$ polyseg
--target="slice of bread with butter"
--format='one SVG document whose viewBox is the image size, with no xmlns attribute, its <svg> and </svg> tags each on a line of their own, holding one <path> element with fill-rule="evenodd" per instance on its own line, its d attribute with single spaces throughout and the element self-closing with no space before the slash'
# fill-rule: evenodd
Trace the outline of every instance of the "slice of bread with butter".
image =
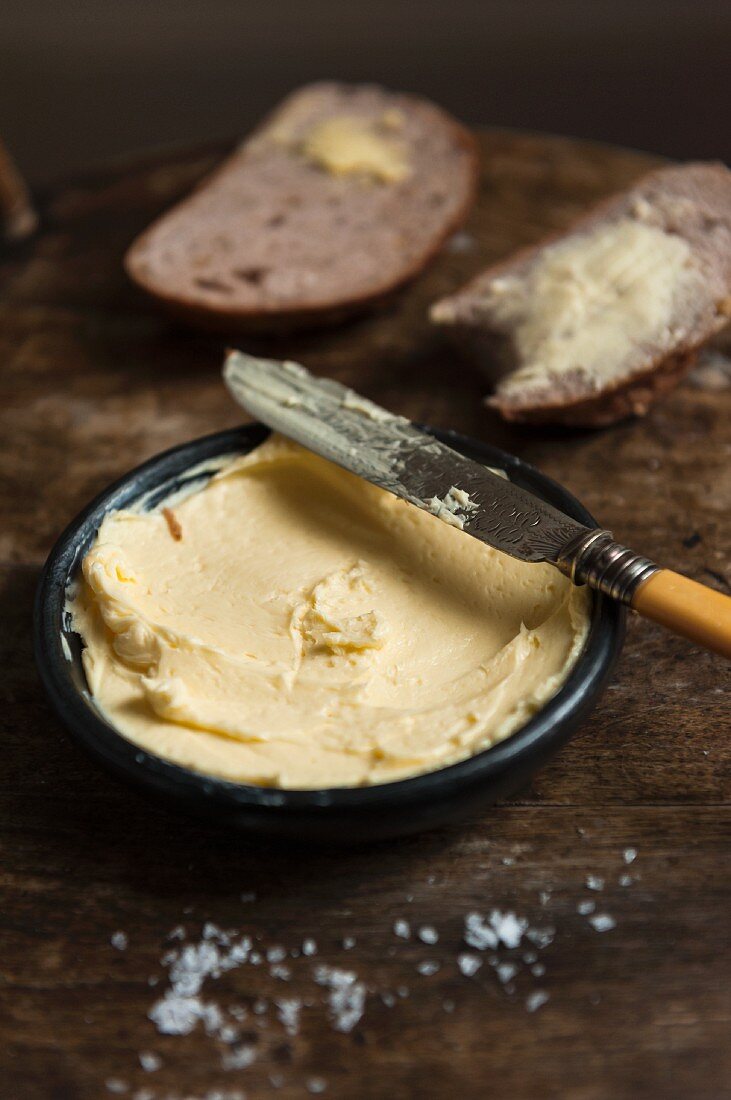
<svg viewBox="0 0 731 1100">
<path fill-rule="evenodd" d="M 597 205 L 566 232 L 488 268 L 455 294 L 433 304 L 431 319 L 499 375 L 494 394 L 487 402 L 509 420 L 600 426 L 630 415 L 643 415 L 656 397 L 675 386 L 692 365 L 696 350 L 726 324 L 731 314 L 731 173 L 724 165 L 696 163 L 659 169 L 640 180 L 635 186 Z"/>
<path fill-rule="evenodd" d="M 419 98 L 392 93 L 376 86 L 317 83 L 295 91 L 233 155 L 190 196 L 154 223 L 131 247 L 124 261 L 131 278 L 173 312 L 207 327 L 232 330 L 282 330 L 331 322 L 379 303 L 420 272 L 450 234 L 462 224 L 474 201 L 478 170 L 474 138 L 437 106 Z"/>
</svg>

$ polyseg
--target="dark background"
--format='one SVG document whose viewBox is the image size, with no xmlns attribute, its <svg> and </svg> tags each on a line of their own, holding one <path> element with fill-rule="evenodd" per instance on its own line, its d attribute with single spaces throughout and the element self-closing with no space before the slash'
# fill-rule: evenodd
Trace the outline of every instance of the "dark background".
<svg viewBox="0 0 731 1100">
<path fill-rule="evenodd" d="M 715 157 L 730 161 L 731 0 L 379 0 L 85 0 L 0 0 L 0 131 L 30 180 L 37 183 L 108 157 L 163 144 L 204 141 L 242 134 L 287 91 L 302 82 L 325 77 L 374 81 L 430 95 L 469 123 L 550 131 L 604 140 L 680 157 Z"/>
</svg>

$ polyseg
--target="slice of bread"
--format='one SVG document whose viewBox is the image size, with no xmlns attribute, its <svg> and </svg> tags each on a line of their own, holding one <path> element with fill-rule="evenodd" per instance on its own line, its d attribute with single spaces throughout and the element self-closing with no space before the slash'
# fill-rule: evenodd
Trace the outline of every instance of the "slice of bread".
<svg viewBox="0 0 731 1100">
<path fill-rule="evenodd" d="M 275 331 L 332 322 L 377 304 L 419 273 L 449 235 L 463 223 L 475 198 L 478 171 L 475 141 L 465 129 L 432 103 L 372 86 L 317 83 L 295 91 L 233 155 L 189 197 L 164 215 L 134 242 L 124 261 L 130 277 L 177 315 L 207 327 L 231 330 Z"/>
<path fill-rule="evenodd" d="M 503 368 L 493 396 L 487 401 L 509 420 L 601 426 L 631 415 L 643 415 L 657 396 L 674 387 L 691 367 L 697 348 L 722 328 L 731 316 L 731 172 L 724 165 L 699 163 L 656 170 L 628 190 L 600 203 L 565 232 L 484 271 L 458 292 L 432 305 L 431 319 L 488 366 Z"/>
</svg>

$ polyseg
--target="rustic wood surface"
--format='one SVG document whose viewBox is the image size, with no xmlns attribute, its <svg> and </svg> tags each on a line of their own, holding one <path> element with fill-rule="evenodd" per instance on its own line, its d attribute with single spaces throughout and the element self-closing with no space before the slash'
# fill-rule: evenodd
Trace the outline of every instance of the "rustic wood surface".
<svg viewBox="0 0 731 1100">
<path fill-rule="evenodd" d="M 92 1100 L 115 1095 L 141 1098 L 307 1096 L 326 1086 L 327 1097 L 487 1097 L 598 1100 L 652 1096 L 716 1100 L 731 1093 L 728 841 L 730 730 L 727 669 L 721 660 L 635 620 L 614 682 L 578 737 L 518 797 L 469 822 L 427 836 L 350 851 L 292 851 L 242 839 L 173 815 L 105 776 L 72 745 L 42 697 L 31 654 L 31 607 L 38 571 L 56 535 L 91 496 L 133 465 L 171 445 L 239 422 L 218 378 L 225 340 L 192 333 L 168 321 L 124 279 L 119 258 L 134 235 L 202 176 L 220 154 L 209 149 L 116 165 L 41 195 L 42 230 L 34 240 L 5 253 L 0 268 L 0 374 L 2 631 L 0 635 L 1 863 L 0 1095 L 11 1100 Z M 447 351 L 425 326 L 425 306 L 484 264 L 565 224 L 583 207 L 656 163 L 643 155 L 560 139 L 495 132 L 483 136 L 484 185 L 470 229 L 389 312 L 332 331 L 252 346 L 297 358 L 411 417 L 462 430 L 516 452 L 568 486 L 615 534 L 670 567 L 729 590 L 731 388 L 722 361 L 705 366 L 646 418 L 596 434 L 508 428 L 481 405 L 486 382 Z M 207 981 L 203 998 L 248 1009 L 240 1041 L 255 1046 L 255 1060 L 247 1069 L 223 1069 L 227 1045 L 199 1028 L 187 1036 L 159 1035 L 146 1013 L 166 988 L 166 936 L 181 922 L 194 943 L 206 919 L 291 949 L 314 936 L 319 956 L 290 960 L 291 982 L 249 964 Z M 535 926 L 554 926 L 554 941 L 537 952 L 546 974 L 532 974 L 524 949 L 497 953 L 520 964 L 517 977 L 503 982 L 489 961 L 470 979 L 457 966 L 465 913 L 512 910 Z M 311 974 L 315 962 L 351 968 L 369 988 L 364 1016 L 349 1034 L 334 1030 Z M 258 1016 L 253 1003 L 286 997 L 306 1000 L 298 1035 L 288 1035 L 271 1005 Z M 437 945 L 394 937 L 394 920 L 437 928 Z M 597 933 L 576 905 L 590 899 L 617 921 L 612 931 Z M 152 1051 L 163 1061 L 156 1071 L 143 1070 L 138 1055 Z M 551 998 L 533 1013 L 526 998 L 544 989 Z M 442 963 L 432 976 L 415 969 L 424 960 Z M 587 890 L 586 875 L 604 878 L 603 891 Z M 117 930 L 129 937 L 122 951 L 109 942 Z"/>
</svg>

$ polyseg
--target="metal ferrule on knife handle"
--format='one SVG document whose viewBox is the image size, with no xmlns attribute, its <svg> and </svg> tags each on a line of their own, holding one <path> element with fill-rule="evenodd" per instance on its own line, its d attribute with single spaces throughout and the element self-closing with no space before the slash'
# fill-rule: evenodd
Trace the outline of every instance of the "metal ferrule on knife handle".
<svg viewBox="0 0 731 1100">
<path fill-rule="evenodd" d="M 602 529 L 594 529 L 571 540 L 562 550 L 557 561 L 558 568 L 576 584 L 587 584 L 592 588 L 610 597 L 631 606 L 636 592 L 640 585 L 659 569 L 655 563 L 614 541 L 612 533 Z"/>
</svg>

